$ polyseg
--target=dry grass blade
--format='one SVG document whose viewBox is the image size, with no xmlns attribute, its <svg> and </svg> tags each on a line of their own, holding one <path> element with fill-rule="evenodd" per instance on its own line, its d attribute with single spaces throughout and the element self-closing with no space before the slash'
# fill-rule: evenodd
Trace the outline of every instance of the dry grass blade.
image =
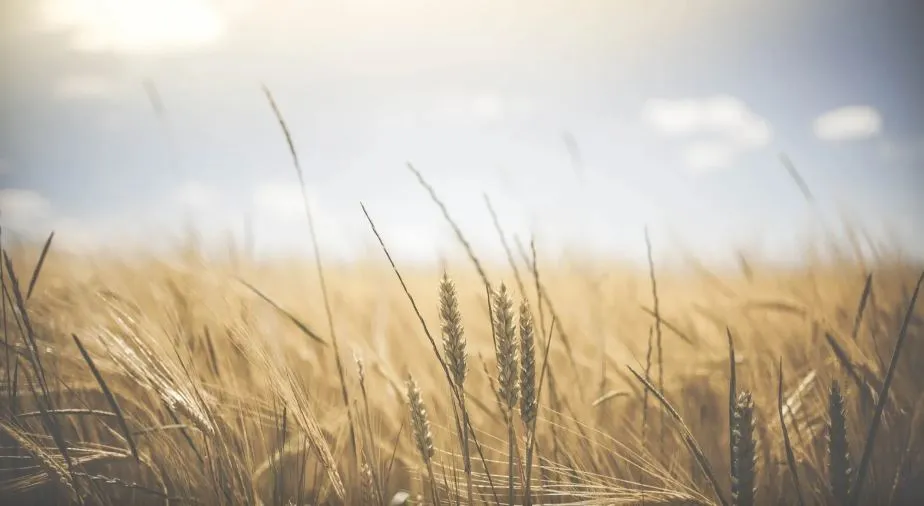
<svg viewBox="0 0 924 506">
<path fill-rule="evenodd" d="M 329 343 L 312 330 L 303 322 L 296 317 L 290 312 L 280 306 L 261 291 L 246 281 L 238 279 L 238 281 L 250 290 L 284 316 L 309 338 L 327 347 Z"/>
<path fill-rule="evenodd" d="M 785 154 L 780 154 L 780 160 L 789 175 L 800 191 L 807 202 L 814 205 L 815 199 L 807 184 L 789 157 Z"/>
<path fill-rule="evenodd" d="M 874 444 L 881 421 L 885 405 L 888 399 L 889 389 L 893 380 L 901 351 L 908 334 L 908 329 L 913 316 L 917 300 L 924 278 L 924 271 L 917 280 L 915 288 L 908 305 L 884 381 L 878 396 L 875 413 L 868 431 L 863 452 L 858 470 L 854 489 L 851 495 L 850 505 L 855 506 L 859 504 L 862 488 L 871 463 Z"/>
<path fill-rule="evenodd" d="M 921 434 L 924 434 L 922 419 L 924 416 L 924 391 L 917 398 L 911 419 L 907 437 L 905 438 L 903 446 L 905 449 L 902 453 L 898 467 L 895 473 L 889 495 L 888 505 L 891 506 L 897 503 L 904 475 L 910 470 L 910 463 L 916 453 L 918 446 L 918 442 Z"/>
<path fill-rule="evenodd" d="M 356 438 L 355 427 L 346 384 L 346 378 L 338 343 L 322 262 L 314 224 L 314 220 L 305 185 L 304 175 L 292 137 L 282 114 L 271 93 L 267 87 L 263 85 L 263 90 L 284 135 L 298 177 L 301 194 L 309 230 L 317 273 L 330 334 L 341 388 L 341 395 L 348 418 L 351 441 L 354 457 L 358 460 L 358 447 Z M 338 489 L 338 497 L 343 498 L 343 491 Z"/>
<path fill-rule="evenodd" d="M 424 179 L 422 175 L 411 163 L 407 163 L 408 168 L 416 178 L 418 182 L 428 193 L 431 199 L 439 208 L 443 216 L 451 226 L 456 237 L 462 245 L 481 278 L 484 285 L 490 289 L 491 285 L 488 277 L 481 263 L 476 256 L 472 247 L 456 223 L 449 214 L 448 210 L 431 185 Z"/>
<path fill-rule="evenodd" d="M 82 504 L 83 502 L 74 484 L 73 478 L 70 474 L 53 456 L 49 454 L 39 445 L 34 443 L 28 435 L 21 429 L 11 424 L 0 421 L 0 429 L 19 445 L 19 447 L 29 453 L 47 475 L 47 479 L 52 479 L 67 489 L 70 496 L 78 502 Z"/>
<path fill-rule="evenodd" d="M 864 288 L 860 299 L 853 326 L 851 335 L 853 340 L 856 341 L 858 337 L 860 327 L 872 289 L 872 284 L 873 274 L 869 273 L 865 279 Z"/>
<path fill-rule="evenodd" d="M 665 392 L 664 379 L 664 368 L 662 334 L 660 306 L 660 300 L 653 256 L 653 250 L 648 229 L 646 226 L 644 232 L 644 236 L 649 274 L 649 278 L 653 304 L 653 309 L 655 316 L 655 344 L 657 353 L 658 375 L 658 387 L 661 392 Z M 664 415 L 662 410 L 660 429 L 660 448 L 662 452 L 664 451 L 665 439 L 665 430 Z"/>
<path fill-rule="evenodd" d="M 729 470 L 733 475 L 734 471 L 735 452 L 734 449 L 734 426 L 737 386 L 736 366 L 734 342 L 730 329 L 726 328 L 726 332 L 729 351 L 729 386 L 728 403 L 729 437 L 729 462 L 730 466 Z"/>
<path fill-rule="evenodd" d="M 51 434 L 67 466 L 68 471 L 72 471 L 72 460 L 68 450 L 68 446 L 57 418 L 47 412 L 56 409 L 54 399 L 49 390 L 45 375 L 45 370 L 42 364 L 37 339 L 22 292 L 10 258 L 5 250 L 0 249 L 9 280 L 12 293 L 15 298 L 15 306 L 19 311 L 22 324 L 23 336 L 30 353 L 29 357 L 35 377 L 39 384 L 41 395 L 34 391 L 34 387 L 31 378 L 26 370 L 22 370 L 28 381 L 29 387 L 36 398 L 39 409 L 43 412 L 42 423 Z M 14 369 L 14 381 L 18 376 Z M 18 360 L 14 363 L 18 367 Z M 73 482 L 73 477 L 69 476 Z"/>
<path fill-rule="evenodd" d="M 801 488 L 797 465 L 791 443 L 784 415 L 783 363 L 781 356 L 778 366 L 778 378 L 777 407 L 784 443 L 788 467 L 791 473 L 796 494 L 798 500 L 799 506 L 803 506 L 805 504 Z"/>
<path fill-rule="evenodd" d="M 649 389 L 643 389 L 642 394 L 642 407 L 641 428 L 642 440 L 647 442 L 648 419 Z M 644 375 L 646 380 L 650 380 L 651 365 L 652 355 L 654 347 L 653 342 L 654 331 L 653 326 L 649 326 L 646 351 Z"/>
<path fill-rule="evenodd" d="M 688 448 L 694 455 L 701 469 L 708 479 L 716 497 L 722 506 L 729 506 L 727 501 L 724 496 L 716 476 L 701 447 L 680 415 L 663 394 L 646 379 L 630 367 L 626 368 L 658 399 L 664 409 L 668 412 L 678 425 L 681 431 L 684 441 Z"/>
<path fill-rule="evenodd" d="M 29 351 L 28 357 L 38 380 L 44 397 L 49 399 L 49 392 L 45 378 L 45 371 L 41 359 L 38 346 L 24 298 L 23 298 L 18 279 L 9 256 L 4 249 L 2 255 L 10 285 L 10 290 L 14 298 L 13 303 L 15 307 L 19 310 L 24 332 L 24 339 Z"/>
<path fill-rule="evenodd" d="M 640 309 L 647 314 L 658 321 L 660 321 L 664 328 L 668 329 L 684 342 L 692 346 L 696 344 L 689 336 L 678 327 L 667 320 L 663 316 L 656 313 L 651 309 L 643 305 L 639 305 Z"/>
<path fill-rule="evenodd" d="M 81 416 L 116 417 L 116 413 L 108 411 L 104 411 L 86 408 L 65 408 L 63 409 L 49 410 L 45 412 L 51 415 L 72 415 Z M 29 411 L 14 414 L 15 418 L 22 418 L 39 417 L 43 415 L 43 411 Z"/>
<path fill-rule="evenodd" d="M 34 269 L 27 289 L 26 300 L 30 299 L 38 280 L 51 246 L 55 233 L 51 232 L 44 244 L 36 265 Z"/>
<path fill-rule="evenodd" d="M 630 396 L 629 392 L 621 391 L 611 390 L 602 395 L 596 399 L 592 402 L 591 406 L 595 408 L 600 406 L 612 399 L 617 398 L 621 398 Z"/>
<path fill-rule="evenodd" d="M 106 383 L 91 357 L 76 334 L 72 334 L 72 338 L 91 371 L 106 399 L 115 414 L 120 427 L 123 432 L 132 455 L 136 462 L 140 463 L 137 447 L 132 436 L 132 433 L 128 426 L 127 422 L 119 405 L 113 394 Z"/>
<path fill-rule="evenodd" d="M 874 405 L 874 392 L 872 388 L 860 375 L 856 367 L 851 360 L 847 352 L 834 336 L 826 332 L 824 337 L 832 350 L 836 358 L 851 379 L 855 384 L 858 390 L 863 397 L 868 406 Z"/>
<path fill-rule="evenodd" d="M 521 294 L 526 294 L 526 288 L 514 259 L 512 251 L 508 243 L 498 217 L 494 209 L 488 196 L 485 194 L 483 196 L 494 227 L 505 253 L 509 265 L 514 275 L 514 277 Z"/>
</svg>

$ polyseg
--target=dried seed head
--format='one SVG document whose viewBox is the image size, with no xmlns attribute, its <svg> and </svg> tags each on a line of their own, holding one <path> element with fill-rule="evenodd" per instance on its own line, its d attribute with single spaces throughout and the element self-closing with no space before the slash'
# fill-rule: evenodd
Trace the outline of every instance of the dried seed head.
<svg viewBox="0 0 924 506">
<path fill-rule="evenodd" d="M 364 460 L 360 468 L 361 492 L 361 501 L 364 506 L 372 506 L 376 504 L 374 479 L 371 468 L 368 463 Z"/>
<path fill-rule="evenodd" d="M 360 353 L 354 350 L 353 355 L 355 363 L 356 363 L 358 376 L 360 384 L 363 388 L 365 385 L 365 377 L 366 379 L 365 371 L 365 367 L 364 362 Z"/>
<path fill-rule="evenodd" d="M 440 301 L 440 316 L 444 353 L 455 384 L 459 389 L 463 386 L 467 372 L 467 363 L 466 340 L 459 310 L 458 298 L 454 284 L 444 272 L 440 285 L 439 295 Z"/>
<path fill-rule="evenodd" d="M 518 397 L 518 355 L 513 308 L 513 304 L 504 284 L 501 284 L 499 289 L 493 296 L 493 324 L 496 337 L 496 356 L 498 364 L 498 394 L 508 414 L 512 412 L 517 405 Z"/>
<path fill-rule="evenodd" d="M 733 452 L 734 458 L 732 468 L 732 495 L 735 506 L 753 506 L 756 488 L 755 472 L 756 458 L 756 446 L 754 436 L 754 406 L 751 394 L 747 391 L 743 391 L 738 396 L 735 405 L 733 423 Z"/>
<path fill-rule="evenodd" d="M 434 453 L 432 435 L 426 409 L 418 386 L 413 377 L 409 375 L 406 385 L 407 389 L 407 395 L 411 420 L 415 442 L 422 459 L 425 464 L 429 463 Z"/>
<path fill-rule="evenodd" d="M 521 368 L 520 381 L 521 399 L 520 404 L 521 418 L 527 427 L 531 427 L 537 415 L 538 402 L 536 388 L 536 371 L 535 348 L 534 330 L 532 316 L 527 302 L 524 298 L 520 306 L 520 317 L 519 321 Z"/>
</svg>

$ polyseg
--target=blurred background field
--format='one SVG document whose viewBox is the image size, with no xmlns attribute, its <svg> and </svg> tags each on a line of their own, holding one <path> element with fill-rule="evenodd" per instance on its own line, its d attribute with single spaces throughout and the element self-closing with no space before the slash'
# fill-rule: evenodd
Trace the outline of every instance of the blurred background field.
<svg viewBox="0 0 924 506">
<path fill-rule="evenodd" d="M 20 284 L 5 273 L 4 493 L 24 503 L 69 502 L 80 496 L 91 503 L 187 501 L 229 504 L 375 503 L 409 491 L 409 502 L 434 500 L 409 425 L 404 380 L 412 373 L 426 402 L 434 440 L 438 496 L 447 502 L 467 500 L 449 388 L 415 313 L 384 256 L 326 268 L 324 273 L 353 419 L 347 416 L 315 265 L 301 262 L 208 259 L 190 246 L 172 256 L 93 258 L 49 251 L 28 302 L 29 332 L 15 290 L 25 293 L 40 250 L 22 247 L 11 262 Z M 795 413 L 787 416 L 802 494 L 811 502 L 834 503 L 827 446 L 828 392 L 833 379 L 843 384 L 852 464 L 855 470 L 920 266 L 900 259 L 824 261 L 794 269 L 741 262 L 739 268 L 715 272 L 695 262 L 656 274 L 658 301 L 655 306 L 649 272 L 635 265 L 583 259 L 545 262 L 537 251 L 541 289 L 546 295 L 541 318 L 529 252 L 512 267 L 498 263 L 484 266 L 494 286 L 502 282 L 536 309 L 536 332 L 543 340 L 554 325 L 536 432 L 540 451 L 530 495 L 534 503 L 607 504 L 616 502 L 711 503 L 718 501 L 671 420 L 628 369 L 647 374 L 678 410 L 711 463 L 726 497 L 730 497 L 728 411 L 729 367 L 727 330 L 734 336 L 738 388 L 753 392 L 757 414 L 757 500 L 761 503 L 796 502 L 777 413 L 779 361 L 784 365 L 783 396 Z M 505 424 L 494 393 L 498 379 L 485 287 L 472 264 L 456 260 L 443 267 L 455 282 L 468 345 L 467 405 L 482 453 L 473 464 L 476 501 L 505 503 Z M 863 500 L 906 505 L 920 494 L 921 377 L 913 369 L 922 356 L 920 309 L 911 317 L 878 434 Z M 427 324 L 439 343 L 438 289 L 441 267 L 398 267 Z M 71 335 L 77 335 L 117 403 L 132 436 L 130 445 Z M 375 483 L 363 480 L 351 443 L 351 422 Z M 29 355 L 33 338 L 50 397 L 44 402 Z M 67 440 L 72 468 L 55 445 L 52 426 Z M 326 472 L 322 453 L 329 452 L 332 468 Z"/>
<path fill-rule="evenodd" d="M 2 351 L 0 359 L 0 503 L 31 504 L 723 504 L 915 504 L 924 501 L 924 378 L 916 368 L 924 354 L 922 310 L 915 305 L 923 261 L 924 65 L 911 49 L 924 46 L 918 2 L 700 0 L 492 2 L 225 0 L 7 0 L 0 8 L 0 210 Z"/>
</svg>

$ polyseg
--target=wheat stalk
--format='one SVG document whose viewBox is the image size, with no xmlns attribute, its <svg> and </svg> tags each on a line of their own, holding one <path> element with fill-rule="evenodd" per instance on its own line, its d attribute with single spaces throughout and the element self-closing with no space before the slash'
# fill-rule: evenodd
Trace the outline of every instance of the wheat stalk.
<svg viewBox="0 0 924 506">
<path fill-rule="evenodd" d="M 434 453 L 434 447 L 430 423 L 423 399 L 418 385 L 410 373 L 406 382 L 406 392 L 414 441 L 420 456 L 427 470 L 433 498 L 435 504 L 439 504 L 437 489 L 437 483 L 434 477 L 432 465 L 432 460 Z"/>
<path fill-rule="evenodd" d="M 827 450 L 828 456 L 828 474 L 831 492 L 837 505 L 846 506 L 848 502 L 851 486 L 851 472 L 849 449 L 847 437 L 847 426 L 845 408 L 845 401 L 839 384 L 836 380 L 832 382 L 829 394 L 827 434 L 828 440 Z"/>
<path fill-rule="evenodd" d="M 526 444 L 525 481 L 524 487 L 525 503 L 529 506 L 531 502 L 530 492 L 531 486 L 531 475 L 533 444 L 538 407 L 538 401 L 536 381 L 536 360 L 535 337 L 532 315 L 527 302 L 524 298 L 520 306 L 520 318 L 519 322 L 520 338 L 520 356 L 521 360 L 520 375 L 520 416 L 527 433 Z"/>
<path fill-rule="evenodd" d="M 461 421 L 457 420 L 463 461 L 463 470 L 466 476 L 467 497 L 469 505 L 473 503 L 473 492 L 471 458 L 469 446 L 469 435 L 468 431 L 469 419 L 466 403 L 464 385 L 467 373 L 467 344 L 464 332 L 456 288 L 445 272 L 440 282 L 439 293 L 439 310 L 443 340 L 444 355 L 459 397 L 459 410 L 461 414 Z"/>
<path fill-rule="evenodd" d="M 734 506 L 753 506 L 756 487 L 756 445 L 754 437 L 754 403 L 750 392 L 744 391 L 739 394 L 735 404 L 733 424 L 733 435 L 732 498 Z"/>
<path fill-rule="evenodd" d="M 504 413 L 508 431 L 508 487 L 509 505 L 514 503 L 514 464 L 516 443 L 513 419 L 513 413 L 517 406 L 519 394 L 517 339 L 515 329 L 513 305 L 505 285 L 502 283 L 494 295 L 492 303 L 493 327 L 496 338 L 496 355 L 498 372 L 497 385 L 497 394 Z"/>
</svg>

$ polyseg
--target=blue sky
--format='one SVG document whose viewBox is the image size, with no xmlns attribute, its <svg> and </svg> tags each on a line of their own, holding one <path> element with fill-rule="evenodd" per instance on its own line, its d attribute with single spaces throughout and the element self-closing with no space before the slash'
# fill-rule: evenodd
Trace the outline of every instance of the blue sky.
<svg viewBox="0 0 924 506">
<path fill-rule="evenodd" d="M 922 9 L 910 0 L 880 4 L 850 0 L 785 1 L 717 0 L 435 2 L 365 0 L 348 2 L 159 0 L 14 0 L 5 2 L 0 41 L 3 86 L 0 101 L 0 210 L 5 227 L 38 236 L 56 229 L 63 248 L 159 243 L 191 218 L 208 242 L 241 232 L 249 215 L 261 252 L 307 251 L 305 221 L 298 184 L 281 134 L 259 87 L 266 83 L 285 114 L 301 156 L 324 250 L 331 257 L 362 254 L 372 238 L 358 205 L 363 200 L 397 255 L 426 259 L 454 249 L 451 232 L 404 165 L 410 160 L 431 182 L 478 249 L 488 255 L 499 248 L 481 194 L 488 193 L 505 229 L 524 238 L 532 232 L 547 252 L 569 247 L 636 258 L 644 252 L 642 229 L 648 225 L 661 252 L 681 244 L 701 256 L 719 258 L 742 246 L 778 259 L 794 256 L 815 216 L 779 162 L 778 153 L 788 153 L 815 194 L 819 210 L 832 227 L 841 212 L 879 238 L 887 234 L 915 255 L 924 255 L 924 206 L 918 197 L 924 185 L 924 64 L 912 48 L 924 47 L 924 35 L 916 25 Z M 157 118 L 143 83 L 152 82 L 167 112 L 164 120 Z M 578 165 L 563 138 L 567 131 L 579 149 Z"/>
</svg>

